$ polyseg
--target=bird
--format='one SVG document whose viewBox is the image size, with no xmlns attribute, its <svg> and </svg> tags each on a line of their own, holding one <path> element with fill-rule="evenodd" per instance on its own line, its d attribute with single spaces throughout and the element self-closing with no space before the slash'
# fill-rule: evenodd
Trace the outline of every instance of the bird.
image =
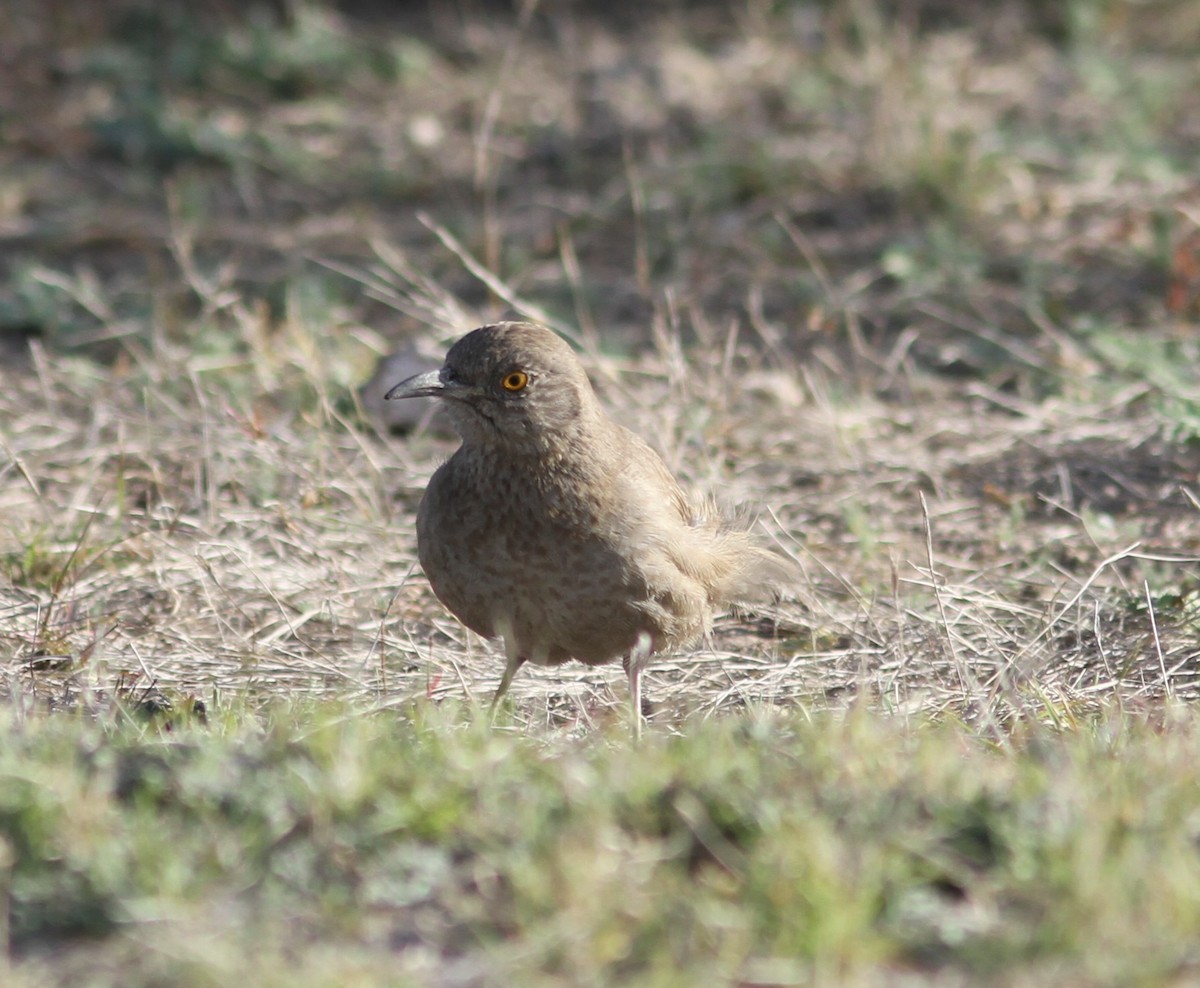
<svg viewBox="0 0 1200 988">
<path fill-rule="evenodd" d="M 435 595 L 467 628 L 488 639 L 502 639 L 507 663 L 491 705 L 493 712 L 524 663 L 550 667 L 573 659 L 594 666 L 621 659 L 629 682 L 635 734 L 640 737 L 642 718 L 641 674 L 653 653 L 685 647 L 709 632 L 715 614 L 733 604 L 761 598 L 785 576 L 782 557 L 756 544 L 748 531 L 725 520 L 711 504 L 693 505 L 662 459 L 643 439 L 611 418 L 603 408 L 575 351 L 560 335 L 540 324 L 509 320 L 475 328 L 451 346 L 440 369 L 411 376 L 388 390 L 386 400 L 433 397 L 442 405 L 462 444 L 432 475 L 416 511 L 418 558 Z"/>
</svg>

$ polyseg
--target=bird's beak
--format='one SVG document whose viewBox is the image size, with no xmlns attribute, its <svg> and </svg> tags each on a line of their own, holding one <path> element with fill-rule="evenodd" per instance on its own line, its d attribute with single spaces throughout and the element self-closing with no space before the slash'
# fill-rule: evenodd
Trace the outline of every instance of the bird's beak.
<svg viewBox="0 0 1200 988">
<path fill-rule="evenodd" d="M 419 374 L 404 380 L 390 389 L 384 396 L 386 400 L 420 397 L 435 397 L 443 394 L 447 388 L 440 376 L 440 369 Z"/>
</svg>

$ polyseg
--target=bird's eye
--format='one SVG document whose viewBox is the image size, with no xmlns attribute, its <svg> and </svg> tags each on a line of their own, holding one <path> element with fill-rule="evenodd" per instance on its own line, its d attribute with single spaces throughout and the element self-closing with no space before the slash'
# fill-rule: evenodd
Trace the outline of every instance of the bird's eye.
<svg viewBox="0 0 1200 988">
<path fill-rule="evenodd" d="M 504 390 L 514 393 L 522 390 L 528 385 L 528 376 L 524 371 L 517 370 L 509 373 L 503 378 L 501 383 Z"/>
</svg>

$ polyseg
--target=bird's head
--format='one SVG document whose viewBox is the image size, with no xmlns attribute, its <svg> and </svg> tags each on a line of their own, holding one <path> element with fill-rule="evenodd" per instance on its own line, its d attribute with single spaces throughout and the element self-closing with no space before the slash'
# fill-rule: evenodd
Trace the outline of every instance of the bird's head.
<svg viewBox="0 0 1200 988">
<path fill-rule="evenodd" d="M 569 345 L 551 330 L 529 322 L 505 322 L 478 328 L 452 345 L 441 368 L 405 380 L 388 391 L 385 398 L 434 397 L 442 400 L 457 430 L 466 444 L 487 444 L 525 452 L 542 453 L 564 444 L 599 412 L 587 375 Z"/>
</svg>

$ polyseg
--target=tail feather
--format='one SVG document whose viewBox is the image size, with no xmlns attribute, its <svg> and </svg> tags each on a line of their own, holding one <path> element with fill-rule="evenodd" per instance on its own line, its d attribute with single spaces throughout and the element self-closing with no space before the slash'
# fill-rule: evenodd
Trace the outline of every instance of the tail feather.
<svg viewBox="0 0 1200 988">
<path fill-rule="evenodd" d="M 790 561 L 783 556 L 759 545 L 750 532 L 710 514 L 697 525 L 698 545 L 694 544 L 675 561 L 704 587 L 710 606 L 719 609 L 736 604 L 768 601 L 779 594 L 796 581 L 798 575 Z"/>
<path fill-rule="evenodd" d="M 710 589 L 709 597 L 714 606 L 770 601 L 797 579 L 797 575 L 785 557 L 756 544 L 748 532 L 739 531 L 721 533 L 714 557 L 719 563 L 707 584 Z"/>
</svg>

